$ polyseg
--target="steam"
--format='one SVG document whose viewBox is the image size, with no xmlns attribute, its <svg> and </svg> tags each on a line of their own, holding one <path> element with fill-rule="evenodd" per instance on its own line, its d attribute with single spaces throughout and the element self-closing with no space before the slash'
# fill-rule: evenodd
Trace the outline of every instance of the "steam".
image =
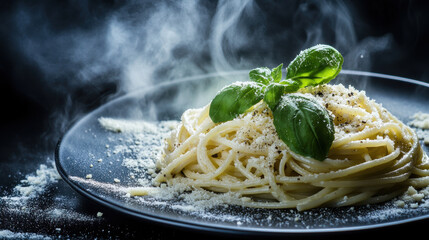
<svg viewBox="0 0 429 240">
<path fill-rule="evenodd" d="M 76 25 L 58 27 L 54 23 L 56 19 L 47 17 L 49 11 L 43 7 L 20 5 L 15 12 L 16 36 L 17 43 L 26 59 L 37 67 L 43 75 L 41 82 L 45 89 L 39 94 L 31 89 L 26 90 L 36 99 L 44 99 L 46 94 L 62 94 L 68 97 L 72 91 L 89 85 L 94 86 L 110 83 L 117 85 L 117 93 L 125 93 L 183 77 L 238 70 L 249 69 L 260 66 L 274 67 L 281 63 L 288 64 L 301 50 L 319 43 L 329 44 L 337 48 L 345 58 L 344 69 L 371 71 L 371 54 L 385 51 L 393 46 L 393 38 L 389 35 L 358 39 L 355 28 L 359 20 L 351 7 L 340 1 L 289 1 L 285 3 L 246 0 L 230 1 L 222 0 L 218 2 L 204 1 L 157 1 L 149 3 L 137 1 L 114 7 L 99 14 L 99 20 L 93 21 L 89 4 L 81 4 L 77 9 L 83 21 Z M 86 27 L 85 20 L 92 23 Z"/>
<path fill-rule="evenodd" d="M 103 81 L 118 80 L 118 84 L 125 92 L 159 82 L 158 74 L 165 78 L 180 77 L 184 75 L 191 75 L 204 72 L 193 59 L 196 53 L 204 52 L 205 39 L 204 28 L 208 21 L 205 11 L 196 1 L 171 2 L 161 2 L 147 10 L 145 4 L 130 4 L 113 13 L 101 25 L 88 29 L 74 29 L 58 33 L 52 30 L 50 24 L 42 22 L 39 15 L 31 13 L 32 9 L 23 9 L 17 15 L 18 24 L 25 37 L 20 39 L 23 51 L 44 73 L 47 81 L 54 81 L 61 80 L 66 75 L 72 76 L 74 83 L 65 82 L 66 85 L 78 85 L 103 77 Z M 35 21 L 38 28 L 31 29 Z M 159 73 L 163 70 L 167 70 L 165 75 Z"/>
<path fill-rule="evenodd" d="M 239 46 L 244 44 L 251 39 L 249 36 L 243 35 L 243 31 L 237 26 L 239 18 L 242 16 L 243 11 L 247 8 L 252 10 L 254 6 L 250 0 L 241 0 L 239 1 L 222 1 L 218 4 L 216 13 L 213 19 L 212 28 L 212 32 L 210 42 L 210 51 L 212 58 L 214 67 L 218 72 L 234 70 L 225 53 L 227 50 L 230 54 L 234 54 L 234 49 L 238 49 Z"/>
<path fill-rule="evenodd" d="M 107 25 L 107 33 L 104 40 L 108 43 L 106 47 L 106 57 L 108 61 L 118 67 L 121 73 L 122 86 L 125 91 L 130 91 L 165 80 L 182 77 L 188 75 L 202 74 L 205 71 L 194 58 L 199 53 L 204 52 L 206 47 L 205 38 L 205 26 L 208 22 L 208 17 L 204 8 L 194 1 L 176 1 L 167 3 L 162 2 L 155 6 L 152 14 L 148 16 L 144 15 L 136 16 L 132 18 L 127 18 L 123 12 L 113 16 Z"/>
</svg>

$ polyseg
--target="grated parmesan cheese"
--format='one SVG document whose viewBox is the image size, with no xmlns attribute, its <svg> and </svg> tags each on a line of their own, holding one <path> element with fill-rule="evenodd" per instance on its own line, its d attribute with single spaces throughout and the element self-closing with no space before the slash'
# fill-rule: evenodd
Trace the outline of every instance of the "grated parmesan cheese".
<svg viewBox="0 0 429 240">
<path fill-rule="evenodd" d="M 413 120 L 409 123 L 412 126 L 417 127 L 423 129 L 429 129 L 429 114 L 427 113 L 417 112 L 419 113 L 414 114 L 412 117 Z"/>
<path fill-rule="evenodd" d="M 411 116 L 412 121 L 408 123 L 410 126 L 415 127 L 414 131 L 415 130 L 418 137 L 422 140 L 425 145 L 429 145 L 429 114 L 427 113 L 418 112 Z"/>
<path fill-rule="evenodd" d="M 62 224 L 66 223 L 87 222 L 94 222 L 96 219 L 92 216 L 84 214 L 74 211 L 69 199 L 62 197 L 56 197 L 47 205 L 34 204 L 45 198 L 45 194 L 48 189 L 58 182 L 61 178 L 56 169 L 54 161 L 47 157 L 47 161 L 39 165 L 35 172 L 30 173 L 15 186 L 12 193 L 5 192 L 6 196 L 0 196 L 0 216 L 17 217 L 22 221 L 23 226 L 37 226 L 44 223 L 47 218 L 49 221 Z M 1 228 L 9 225 L 2 225 L 2 217 L 0 217 L 0 235 L 0 239 L 51 239 L 56 237 L 45 235 L 40 235 L 35 233 L 17 232 Z M 57 226 L 56 231 L 62 231 Z"/>
<path fill-rule="evenodd" d="M 32 197 L 45 190 L 45 186 L 51 183 L 57 182 L 61 178 L 56 170 L 54 162 L 50 161 L 49 163 L 51 166 L 45 164 L 41 164 L 37 170 L 35 174 L 28 175 L 24 180 L 21 180 L 21 184 L 17 185 L 14 189 L 14 191 L 18 192 L 21 196 Z"/>
<path fill-rule="evenodd" d="M 399 197 L 399 199 L 394 202 L 397 207 L 402 208 L 417 208 L 419 205 L 426 206 L 429 204 L 429 202 L 427 202 L 426 198 L 429 197 L 429 187 L 424 188 L 418 191 L 413 187 L 411 185 L 403 195 Z"/>
</svg>

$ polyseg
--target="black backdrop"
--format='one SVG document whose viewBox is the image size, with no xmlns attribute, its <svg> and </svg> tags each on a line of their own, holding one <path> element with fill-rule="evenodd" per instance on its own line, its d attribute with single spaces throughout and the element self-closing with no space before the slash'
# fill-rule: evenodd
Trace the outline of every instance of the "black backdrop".
<svg viewBox="0 0 429 240">
<path fill-rule="evenodd" d="M 167 11 L 167 16 L 181 13 L 196 14 L 186 11 L 187 4 L 178 4 L 174 1 L 145 1 L 139 2 L 101 1 L 11 1 L 0 3 L 0 107 L 2 114 L 0 122 L 0 194 L 9 195 L 16 184 L 49 158 L 53 159 L 53 154 L 56 142 L 74 120 L 117 95 L 126 93 L 122 81 L 124 64 L 119 67 L 101 59 L 105 57 L 106 41 L 100 41 L 92 35 L 105 35 L 110 22 L 118 22 L 123 26 L 130 25 L 131 33 L 138 30 L 139 23 L 144 28 L 150 28 L 144 23 L 159 24 L 151 17 L 158 11 Z M 246 8 L 234 25 L 220 41 L 230 68 L 242 69 L 288 61 L 301 49 L 320 42 L 331 44 L 346 54 L 345 68 L 390 74 L 429 82 L 429 13 L 428 1 L 256 1 Z M 60 234 L 54 230 L 53 223 L 46 219 L 38 221 L 8 212 L 0 212 L 0 230 L 7 229 L 16 232 L 28 232 L 46 234 L 53 237 L 66 236 L 90 238 L 133 237 L 146 231 L 147 237 L 152 239 L 182 236 L 185 232 L 146 223 L 145 227 L 124 216 L 119 216 L 104 209 L 108 214 L 91 228 L 70 223 L 61 223 L 67 231 Z M 201 47 L 192 52 L 185 37 L 180 44 L 171 49 L 173 61 L 152 62 L 155 69 L 152 74 L 162 80 L 174 80 L 174 76 L 186 76 L 195 73 L 202 74 L 218 70 L 212 51 L 207 50 L 214 35 L 212 29 L 219 9 L 217 1 L 198 1 L 191 6 L 199 15 L 194 18 L 205 20 L 204 24 L 195 24 Z M 59 182 L 51 194 L 38 201 L 45 201 L 53 196 L 64 196 L 70 199 L 69 208 L 74 211 L 93 214 L 95 208 L 99 208 L 71 191 L 64 183 Z M 142 30 L 134 39 L 156 39 L 161 32 L 149 33 Z M 93 41 L 91 48 L 79 53 L 82 41 Z M 93 62 L 106 67 L 99 71 L 85 68 Z M 190 61 L 196 70 L 176 71 Z M 245 41 L 233 37 L 240 34 L 246 37 Z M 146 54 L 144 47 L 135 47 Z M 421 224 L 415 224 L 410 227 L 418 228 Z M 88 70 L 83 75 L 81 69 Z M 93 49 L 99 47 L 100 51 Z"/>
</svg>

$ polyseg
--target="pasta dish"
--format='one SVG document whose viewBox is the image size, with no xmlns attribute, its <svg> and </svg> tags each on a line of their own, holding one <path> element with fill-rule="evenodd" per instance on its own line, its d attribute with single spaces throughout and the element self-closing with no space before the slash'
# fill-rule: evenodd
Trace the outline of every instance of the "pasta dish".
<svg viewBox="0 0 429 240">
<path fill-rule="evenodd" d="M 154 185 L 187 186 L 191 191 L 201 189 L 217 193 L 234 193 L 236 197 L 229 203 L 248 207 L 265 208 L 296 208 L 300 211 L 323 206 L 339 207 L 384 202 L 404 193 L 408 187 L 422 188 L 429 185 L 429 159 L 420 146 L 416 133 L 362 91 L 350 86 L 326 84 L 335 78 L 341 69 L 343 58 L 337 50 L 327 45 L 317 45 L 302 52 L 288 65 L 286 79 L 282 79 L 282 64 L 273 69 L 257 68 L 249 73 L 250 82 L 237 82 L 223 88 L 209 104 L 199 109 L 189 109 L 184 112 L 177 127 L 165 141 L 164 157 L 157 162 L 158 173 L 153 180 Z"/>
<path fill-rule="evenodd" d="M 286 144 L 278 138 L 273 123 L 272 115 L 264 102 L 257 103 L 254 108 L 231 121 L 219 124 L 213 123 L 209 116 L 209 105 L 199 109 L 191 109 L 184 112 L 180 124 L 167 141 L 164 158 L 159 162 L 160 172 L 156 178 L 155 182 L 166 182 L 170 185 L 184 183 L 195 188 L 202 188 L 221 193 L 231 191 L 239 193 L 242 198 L 235 203 L 245 206 L 263 208 L 295 208 L 303 210 L 321 206 L 344 206 L 382 202 L 390 199 L 404 192 L 408 186 L 423 187 L 428 185 L 429 163 L 426 155 L 421 148 L 416 135 L 410 128 L 396 118 L 380 105 L 366 96 L 365 92 L 341 85 L 324 85 L 307 89 L 297 93 L 313 98 L 327 108 L 333 118 L 335 129 L 335 137 L 326 159 L 322 162 L 297 154 L 290 150 Z"/>
</svg>

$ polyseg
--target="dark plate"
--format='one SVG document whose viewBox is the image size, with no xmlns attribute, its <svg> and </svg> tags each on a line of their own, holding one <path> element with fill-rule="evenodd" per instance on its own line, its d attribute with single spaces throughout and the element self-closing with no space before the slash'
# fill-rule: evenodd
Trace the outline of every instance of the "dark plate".
<svg viewBox="0 0 429 240">
<path fill-rule="evenodd" d="M 124 133 L 116 133 L 103 129 L 97 120 L 101 117 L 132 120 L 143 120 L 154 123 L 164 120 L 179 120 L 184 110 L 203 106 L 209 102 L 220 88 L 226 84 L 234 81 L 247 80 L 247 70 L 227 73 L 207 75 L 183 79 L 134 92 L 118 98 L 102 106 L 77 122 L 60 140 L 56 150 L 56 162 L 59 173 L 77 192 L 99 203 L 124 213 L 144 219 L 192 229 L 250 234 L 305 234 L 362 230 L 382 227 L 429 218 L 429 207 L 407 208 L 396 208 L 392 201 L 377 205 L 339 208 L 322 208 L 301 212 L 288 209 L 277 209 L 271 210 L 246 208 L 235 206 L 221 206 L 208 210 L 186 210 L 184 203 L 179 200 L 158 200 L 147 197 L 128 198 L 122 188 L 138 185 L 136 178 L 130 178 L 131 168 L 122 165 L 123 160 L 139 153 L 114 149 L 116 145 L 124 145 Z M 429 112 L 429 84 L 409 79 L 381 74 L 343 70 L 334 82 L 346 85 L 350 84 L 361 90 L 365 90 L 368 96 L 380 103 L 405 123 L 410 121 L 410 116 L 419 111 Z M 149 154 L 155 150 L 156 142 L 140 143 L 145 146 Z M 144 171 L 137 174 L 138 178 L 147 176 Z M 86 179 L 86 174 L 92 174 L 92 179 Z M 114 183 L 113 178 L 120 179 L 119 183 Z M 424 147 L 427 153 L 428 148 Z"/>
</svg>

